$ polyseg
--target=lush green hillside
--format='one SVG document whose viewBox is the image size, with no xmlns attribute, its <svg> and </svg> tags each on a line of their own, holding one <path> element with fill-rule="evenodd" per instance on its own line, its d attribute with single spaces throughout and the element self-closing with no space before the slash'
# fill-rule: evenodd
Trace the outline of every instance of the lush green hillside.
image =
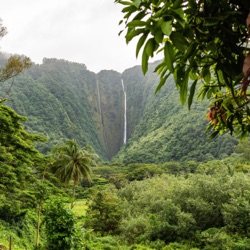
<svg viewBox="0 0 250 250">
<path fill-rule="evenodd" d="M 179 97 L 172 80 L 156 95 L 154 94 L 158 81 L 158 77 L 153 71 L 154 65 L 150 65 L 150 69 L 147 75 L 143 76 L 140 65 L 126 70 L 122 74 L 109 70 L 104 70 L 96 74 L 87 70 L 86 65 L 55 59 L 44 59 L 42 65 L 35 65 L 20 76 L 16 78 L 8 96 L 9 101 L 7 104 L 14 108 L 19 114 L 29 117 L 26 126 L 29 131 L 45 135 L 49 141 L 45 144 L 39 144 L 38 148 L 45 152 L 49 151 L 54 145 L 63 140 L 75 138 L 83 146 L 90 144 L 103 159 L 111 159 L 113 156 L 115 161 L 121 161 L 125 163 L 138 162 L 163 162 L 171 160 L 191 160 L 203 161 L 207 159 L 221 158 L 232 153 L 237 141 L 231 137 L 225 136 L 210 141 L 205 131 L 207 122 L 205 116 L 207 103 L 195 103 L 190 112 L 179 104 Z M 127 97 L 127 136 L 129 140 L 127 145 L 123 146 L 124 121 L 124 96 L 121 79 L 123 80 Z M 8 91 L 12 82 L 3 86 L 2 91 Z"/>
<path fill-rule="evenodd" d="M 127 164 L 128 163 L 144 162 L 145 163 L 161 162 L 177 160 L 192 160 L 201 161 L 224 157 L 231 154 L 234 150 L 237 140 L 230 136 L 224 136 L 216 138 L 212 140 L 209 139 L 209 134 L 205 132 L 207 124 L 206 116 L 207 108 L 207 103 L 195 102 L 190 112 L 186 106 L 182 106 L 179 101 L 179 95 L 171 77 L 163 89 L 155 95 L 155 91 L 158 81 L 156 74 L 149 72 L 144 78 L 138 66 L 124 72 L 122 76 L 125 80 L 126 85 L 129 98 L 128 103 L 128 128 L 130 140 L 114 159 L 116 161 L 122 161 Z"/>
<path fill-rule="evenodd" d="M 74 138 L 78 140 L 81 145 L 91 144 L 102 158 L 109 158 L 119 151 L 120 143 L 119 130 L 120 121 L 116 124 L 111 118 L 115 116 L 119 111 L 113 109 L 119 109 L 119 105 L 113 101 L 112 94 L 119 101 L 117 97 L 117 89 L 112 88 L 115 83 L 120 83 L 120 74 L 116 72 L 109 76 L 110 72 L 101 72 L 97 75 L 87 70 L 84 64 L 73 63 L 62 60 L 50 59 L 44 59 L 43 65 L 35 65 L 21 76 L 15 79 L 15 84 L 12 86 L 8 104 L 21 114 L 28 117 L 27 128 L 31 131 L 45 135 L 48 139 L 48 144 L 39 147 L 44 151 L 50 150 L 53 145 L 57 144 L 59 140 Z M 116 141 L 110 138 L 110 130 L 116 138 Z M 104 116 L 101 118 L 99 107 L 102 107 Z M 97 82 L 99 82 L 100 92 L 97 91 Z M 101 104 L 98 103 L 98 94 L 100 94 Z M 114 130 L 118 131 L 116 136 Z M 9 86 L 4 87 L 9 89 Z"/>
</svg>

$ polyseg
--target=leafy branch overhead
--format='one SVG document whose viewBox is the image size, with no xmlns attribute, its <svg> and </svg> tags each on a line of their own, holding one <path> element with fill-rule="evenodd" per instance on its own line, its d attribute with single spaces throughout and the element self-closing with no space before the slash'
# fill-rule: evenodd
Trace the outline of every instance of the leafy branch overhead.
<svg viewBox="0 0 250 250">
<path fill-rule="evenodd" d="M 211 102 L 208 117 L 210 121 L 209 128 L 214 130 L 213 136 L 227 131 L 244 136 L 250 133 L 249 91 L 248 91 L 250 67 L 249 41 L 250 5 L 249 0 L 209 0 L 130 0 L 126 1 L 116 0 L 115 2 L 125 6 L 122 10 L 124 16 L 120 23 L 124 25 L 125 36 L 127 43 L 137 38 L 136 57 L 141 51 L 143 73 L 146 74 L 148 67 L 148 59 L 158 53 L 164 57 L 155 70 L 161 78 L 156 93 L 165 84 L 168 77 L 172 74 L 180 94 L 180 100 L 182 104 L 187 102 L 190 109 L 196 92 L 198 98 L 202 100 L 207 97 Z"/>
</svg>

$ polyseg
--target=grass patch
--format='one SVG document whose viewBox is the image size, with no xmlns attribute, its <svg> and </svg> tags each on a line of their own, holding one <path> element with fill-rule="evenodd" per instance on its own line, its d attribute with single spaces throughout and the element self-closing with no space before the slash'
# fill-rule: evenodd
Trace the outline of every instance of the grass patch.
<svg viewBox="0 0 250 250">
<path fill-rule="evenodd" d="M 74 206 L 72 210 L 73 214 L 77 217 L 83 217 L 87 214 L 86 213 L 88 206 L 86 204 L 86 200 L 78 200 L 74 202 Z"/>
</svg>

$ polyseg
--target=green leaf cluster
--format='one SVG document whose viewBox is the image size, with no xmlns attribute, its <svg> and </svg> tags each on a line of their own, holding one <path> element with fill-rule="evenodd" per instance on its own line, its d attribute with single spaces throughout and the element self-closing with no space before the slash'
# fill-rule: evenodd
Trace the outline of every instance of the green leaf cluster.
<svg viewBox="0 0 250 250">
<path fill-rule="evenodd" d="M 102 236 L 106 235 L 110 235 L 118 233 L 118 227 L 122 216 L 121 209 L 118 198 L 117 194 L 112 190 L 102 190 L 104 191 L 99 191 L 92 196 L 91 201 L 88 208 L 87 215 L 85 223 L 85 227 L 94 230 L 94 232 Z"/>
<path fill-rule="evenodd" d="M 42 137 L 25 132 L 22 122 L 26 119 L 23 117 L 18 115 L 10 108 L 0 103 L 0 127 L 1 131 L 0 136 L 0 149 L 1 153 L 0 162 L 0 188 L 2 195 L 1 194 L 0 218 L 11 223 L 12 222 L 18 220 L 19 217 L 25 214 L 25 208 L 32 207 L 35 205 L 36 200 L 34 187 L 38 181 L 36 176 L 34 176 L 35 164 L 41 163 L 42 156 L 36 149 L 34 143 Z M 6 215 L 6 210 L 9 205 L 10 207 L 10 213 Z M 12 207 L 16 207 L 15 210 L 12 211 Z"/>
<path fill-rule="evenodd" d="M 52 250 L 55 249 L 69 250 L 70 249 L 80 249 L 82 245 L 81 240 L 79 237 L 80 235 L 76 226 L 76 220 L 71 210 L 66 207 L 61 198 L 55 198 L 50 200 L 47 204 L 45 216 L 44 220 L 45 220 L 46 231 L 47 239 L 47 247 Z"/>
<path fill-rule="evenodd" d="M 126 41 L 129 42 L 139 36 L 137 41 L 136 56 L 142 50 L 142 70 L 144 74 L 148 71 L 148 59 L 156 54 L 161 54 L 163 58 L 155 69 L 160 77 L 157 92 L 164 84 L 171 73 L 174 77 L 176 86 L 179 90 L 180 97 L 180 101 L 183 105 L 188 99 L 188 106 L 190 109 L 197 87 L 197 82 L 202 83 L 197 95 L 201 99 L 208 98 L 211 102 L 211 107 L 215 107 L 216 113 L 212 120 L 210 128 L 215 130 L 215 136 L 219 132 L 229 131 L 244 136 L 250 132 L 249 121 L 248 92 L 244 95 L 241 89 L 243 75 L 242 71 L 244 60 L 249 49 L 246 44 L 248 33 L 246 25 L 246 21 L 250 8 L 249 2 L 245 1 L 224 0 L 220 1 L 213 0 L 209 1 L 201 0 L 197 1 L 177 0 L 154 0 L 136 1 L 131 0 L 127 1 L 116 0 L 116 2 L 124 6 L 122 10 L 124 14 L 123 21 Z"/>
</svg>

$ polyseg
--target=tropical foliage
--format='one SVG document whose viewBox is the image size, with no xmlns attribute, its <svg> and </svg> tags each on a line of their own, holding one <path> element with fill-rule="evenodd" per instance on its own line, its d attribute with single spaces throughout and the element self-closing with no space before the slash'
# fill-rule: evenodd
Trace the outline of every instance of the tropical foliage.
<svg viewBox="0 0 250 250">
<path fill-rule="evenodd" d="M 12 78 L 30 65 L 28 58 L 12 57 L 8 60 L 1 58 L 1 63 L 6 63 L 0 73 L 0 79 L 6 81 L 1 91 L 7 94 L 12 91 L 11 98 L 16 99 L 12 106 L 20 110 L 22 115 L 30 115 L 31 123 L 4 103 L 4 94 L 0 104 L 0 248 L 28 249 L 65 249 L 157 250 L 180 249 L 184 250 L 233 249 L 249 249 L 250 241 L 250 222 L 249 218 L 250 198 L 249 192 L 250 186 L 249 139 L 243 142 L 227 137 L 208 142 L 203 132 L 206 123 L 197 123 L 198 118 L 203 114 L 205 108 L 194 101 L 195 115 L 192 116 L 177 105 L 173 79 L 169 78 L 169 86 L 162 89 L 156 99 L 152 91 L 156 86 L 158 79 L 152 71 L 156 64 L 148 65 L 146 60 L 143 65 L 144 70 L 148 68 L 150 73 L 145 77 L 139 73 L 138 67 L 127 70 L 122 74 L 111 71 L 103 71 L 96 75 L 88 71 L 85 65 L 67 62 L 63 60 L 45 59 L 42 66 L 35 65 L 27 72 L 18 78 L 14 86 Z M 187 8 L 175 10 L 174 20 L 164 20 L 160 30 L 164 33 L 162 39 L 166 38 L 170 26 L 176 28 L 169 34 L 170 40 L 164 40 L 168 53 L 172 47 L 174 52 L 173 71 L 179 77 L 191 65 L 181 66 L 181 52 L 185 52 L 187 45 L 178 44 L 179 29 L 198 1 L 181 1 L 175 1 L 173 8 L 186 2 Z M 220 75 L 220 87 L 228 88 L 228 72 L 211 64 L 205 72 L 201 71 L 201 78 L 211 87 L 206 80 L 210 77 L 207 71 Z M 120 100 L 122 93 L 121 79 L 123 79 L 128 98 L 128 143 L 123 146 L 124 113 L 120 112 L 124 106 L 124 99 Z M 123 11 L 139 10 L 143 6 L 151 7 L 150 1 L 119 1 L 129 7 Z M 92 148 L 87 146 L 90 141 L 108 160 L 122 148 L 113 162 L 95 162 L 97 156 Z M 217 16 L 212 20 L 205 16 L 203 21 L 209 29 L 228 19 L 223 15 L 219 22 Z M 151 55 L 151 46 L 154 42 L 150 37 L 146 43 L 144 59 Z M 167 11 L 160 1 L 154 1 L 153 11 Z M 48 139 L 53 137 L 52 142 L 45 142 L 43 137 L 29 132 L 42 132 Z M 204 12 L 213 6 L 200 4 L 199 10 Z M 181 98 L 185 98 L 185 85 L 181 86 L 177 83 L 181 90 Z M 193 83 L 190 92 L 190 105 L 196 83 Z M 0 37 L 7 32 L 0 24 Z M 172 70 L 160 63 L 159 70 Z M 190 33 L 197 36 L 203 26 Z M 234 10 L 227 15 L 233 18 L 238 9 Z M 197 53 L 197 62 L 206 63 Z M 206 51 L 206 58 L 212 61 L 213 57 Z M 145 19 L 132 25 L 144 25 Z M 70 139 L 78 132 L 78 140 Z M 49 154 L 43 155 L 37 148 L 41 149 Z M 207 93 L 201 83 L 197 83 Z M 189 30 L 183 25 L 184 32 Z M 242 7 L 249 6 L 243 2 Z M 235 25 L 236 32 L 240 26 Z M 236 2 L 229 7 L 234 8 Z M 164 59 L 167 66 L 171 65 Z M 192 72 L 197 76 L 197 71 Z"/>
<path fill-rule="evenodd" d="M 248 229 L 250 225 L 248 220 L 249 198 L 248 192 L 249 188 L 249 165 L 244 165 L 245 160 L 239 155 L 225 159 L 221 161 L 210 161 L 206 163 L 197 164 L 191 173 L 186 171 L 187 164 L 168 163 L 157 167 L 162 169 L 161 174 L 156 170 L 154 176 L 146 176 L 143 180 L 130 182 L 115 192 L 118 196 L 113 197 L 114 191 L 109 189 L 98 192 L 88 210 L 85 226 L 88 232 L 93 229 L 93 233 L 86 233 L 87 247 L 98 246 L 101 250 L 107 243 L 107 234 L 112 235 L 113 240 L 123 242 L 122 246 L 126 249 L 125 245 L 130 246 L 134 249 L 230 249 L 248 249 L 249 240 Z M 120 218 L 116 222 L 117 230 L 111 231 L 107 227 L 113 225 L 108 214 L 114 214 L 113 219 Z M 133 164 L 128 167 L 123 167 L 124 177 L 129 179 Z M 100 167 L 96 173 L 107 173 L 107 166 L 102 172 Z M 114 249 L 112 242 L 109 238 L 109 248 Z M 134 164 L 134 170 L 142 168 L 142 163 L 139 167 Z M 100 238 L 100 233 L 105 236 Z M 103 226 L 107 229 L 102 231 Z"/>
<path fill-rule="evenodd" d="M 37 165 L 41 162 L 42 156 L 36 149 L 34 145 L 35 142 L 42 139 L 42 136 L 33 135 L 25 131 L 22 122 L 26 119 L 23 117 L 18 115 L 11 108 L 4 106 L 1 102 L 0 107 L 0 149 L 1 153 L 0 160 L 0 188 L 1 192 L 0 201 L 0 218 L 11 223 L 19 220 L 25 215 L 26 211 L 25 209 L 36 205 L 36 188 L 37 180 L 34 174 Z M 6 211 L 10 211 L 7 214 Z"/>
<path fill-rule="evenodd" d="M 127 43 L 139 36 L 136 49 L 136 56 L 142 49 L 142 69 L 145 74 L 148 69 L 148 59 L 158 53 L 162 53 L 163 59 L 155 69 L 161 77 L 156 92 L 165 84 L 170 74 L 174 76 L 175 83 L 179 90 L 181 103 L 185 103 L 188 98 L 188 106 L 191 106 L 196 89 L 201 84 L 198 95 L 201 99 L 208 98 L 211 102 L 210 107 L 209 118 L 215 133 L 229 131 L 243 136 L 249 133 L 249 110 L 248 103 L 249 67 L 248 41 L 250 18 L 250 5 L 248 1 L 223 0 L 219 1 L 214 0 L 210 1 L 202 0 L 197 1 L 177 0 L 166 1 L 162 0 L 131 0 L 127 1 L 115 0 L 123 6 L 124 19 L 119 23 L 124 23 L 125 36 Z"/>
<path fill-rule="evenodd" d="M 80 232 L 76 225 L 76 221 L 74 215 L 70 209 L 65 207 L 65 203 L 63 203 L 62 198 L 58 199 L 54 198 L 47 204 L 45 216 L 46 229 L 47 239 L 47 248 L 52 250 L 56 250 L 60 249 L 65 250 L 74 249 L 76 250 L 81 249 L 81 245 Z"/>
<path fill-rule="evenodd" d="M 91 198 L 91 202 L 88 209 L 88 216 L 85 223 L 85 226 L 93 229 L 95 233 L 100 234 L 101 236 L 118 233 L 118 229 L 119 223 L 121 219 L 121 210 L 117 194 L 115 189 L 111 190 L 98 191 L 98 192 L 94 194 Z"/>
<path fill-rule="evenodd" d="M 76 185 L 80 183 L 84 177 L 89 182 L 91 182 L 91 174 L 90 176 L 91 168 L 95 163 L 94 159 L 95 160 L 97 156 L 90 147 L 80 148 L 75 140 L 69 140 L 65 144 L 57 146 L 53 151 L 53 156 L 54 161 L 52 165 L 52 170 L 56 176 L 60 179 L 62 183 L 68 184 L 72 179 L 73 183 L 73 191 L 72 198 L 75 199 L 75 193 Z M 73 199 L 70 207 L 73 208 Z"/>
</svg>

